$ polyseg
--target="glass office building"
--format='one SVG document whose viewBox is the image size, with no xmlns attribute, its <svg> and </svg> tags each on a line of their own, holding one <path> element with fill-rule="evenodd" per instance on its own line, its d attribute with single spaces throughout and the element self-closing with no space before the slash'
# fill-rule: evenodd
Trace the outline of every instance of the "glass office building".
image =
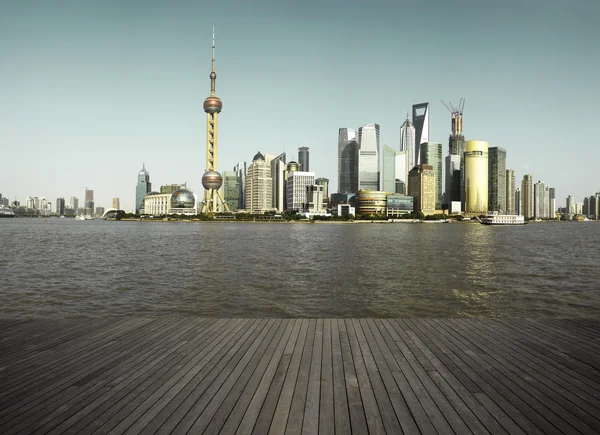
<svg viewBox="0 0 600 435">
<path fill-rule="evenodd" d="M 420 160 L 422 164 L 432 166 L 433 168 L 435 179 L 435 210 L 442 210 L 442 181 L 443 177 L 442 170 L 442 143 L 426 142 L 420 144 Z"/>
</svg>

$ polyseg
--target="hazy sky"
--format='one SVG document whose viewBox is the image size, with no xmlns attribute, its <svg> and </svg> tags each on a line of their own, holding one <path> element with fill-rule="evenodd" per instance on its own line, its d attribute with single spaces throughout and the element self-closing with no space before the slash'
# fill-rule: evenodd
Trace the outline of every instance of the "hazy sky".
<svg viewBox="0 0 600 435">
<path fill-rule="evenodd" d="M 597 0 L 445 1 L 280 1 L 30 0 L 0 0 L 0 194 L 24 202 L 27 196 L 44 196 L 54 203 L 57 196 L 83 198 L 84 185 L 95 190 L 96 205 L 109 207 L 111 198 L 120 197 L 122 209 L 133 209 L 137 174 L 144 161 L 154 186 L 184 182 L 202 196 L 201 177 L 205 168 L 205 115 L 201 106 L 210 89 L 211 27 L 216 29 L 217 94 L 224 103 L 220 117 L 218 170 L 229 170 L 237 161 L 250 161 L 257 151 L 275 154 L 285 151 L 295 161 L 298 146 L 310 146 L 310 168 L 337 188 L 337 129 L 376 122 L 380 124 L 382 142 L 398 149 L 399 128 L 413 103 L 431 102 L 430 140 L 443 143 L 446 156 L 451 117 L 439 99 L 456 103 L 465 96 L 464 129 L 466 139 L 484 140 L 507 149 L 507 168 L 515 168 L 518 185 L 525 172 L 555 188 L 559 207 L 570 193 L 579 201 L 600 189 L 600 134 L 597 127 L 600 110 L 600 4 Z"/>
</svg>

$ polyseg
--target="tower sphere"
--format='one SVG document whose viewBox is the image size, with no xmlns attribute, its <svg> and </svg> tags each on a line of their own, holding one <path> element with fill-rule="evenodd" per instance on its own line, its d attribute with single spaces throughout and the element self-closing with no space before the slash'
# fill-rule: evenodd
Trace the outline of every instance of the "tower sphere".
<svg viewBox="0 0 600 435">
<path fill-rule="evenodd" d="M 205 99 L 203 107 L 204 107 L 204 111 L 207 113 L 220 113 L 222 109 L 222 103 L 219 97 L 215 96 L 210 96 Z"/>
<path fill-rule="evenodd" d="M 192 192 L 186 189 L 180 189 L 172 194 L 171 199 L 171 208 L 194 208 L 195 200 L 194 196 Z"/>
<path fill-rule="evenodd" d="M 220 173 L 216 171 L 208 171 L 203 174 L 202 180 L 202 184 L 205 189 L 208 190 L 210 189 L 217 190 L 222 186 L 223 179 Z"/>
</svg>

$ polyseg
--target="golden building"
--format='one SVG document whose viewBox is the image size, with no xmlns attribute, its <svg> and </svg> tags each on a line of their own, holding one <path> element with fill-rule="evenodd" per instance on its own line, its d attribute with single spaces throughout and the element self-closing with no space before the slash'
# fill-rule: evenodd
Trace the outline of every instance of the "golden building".
<svg viewBox="0 0 600 435">
<path fill-rule="evenodd" d="M 464 210 L 466 214 L 474 215 L 487 214 L 488 210 L 488 143 L 484 141 L 470 140 L 466 142 L 466 150 L 464 154 L 464 169 L 465 173 L 464 177 L 465 203 Z"/>
<path fill-rule="evenodd" d="M 435 214 L 436 208 L 436 178 L 433 166 L 421 164 L 410 170 L 408 177 L 408 195 L 414 197 L 414 212 L 421 212 L 425 215 Z"/>
<path fill-rule="evenodd" d="M 358 208 L 357 213 L 363 215 L 371 215 L 380 214 L 382 215 L 386 214 L 388 192 L 381 191 L 361 190 L 357 194 L 357 202 Z"/>
</svg>

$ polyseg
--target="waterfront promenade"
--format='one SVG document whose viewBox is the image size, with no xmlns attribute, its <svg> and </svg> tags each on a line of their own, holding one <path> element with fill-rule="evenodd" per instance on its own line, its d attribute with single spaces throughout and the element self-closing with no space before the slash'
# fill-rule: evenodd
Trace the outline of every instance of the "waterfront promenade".
<svg viewBox="0 0 600 435">
<path fill-rule="evenodd" d="M 230 319 L 188 318 L 150 318 L 26 320 L 0 320 L 0 434 L 124 433 L 331 434 L 363 433 L 552 434 L 600 434 L 600 320 L 396 319 Z"/>
</svg>

